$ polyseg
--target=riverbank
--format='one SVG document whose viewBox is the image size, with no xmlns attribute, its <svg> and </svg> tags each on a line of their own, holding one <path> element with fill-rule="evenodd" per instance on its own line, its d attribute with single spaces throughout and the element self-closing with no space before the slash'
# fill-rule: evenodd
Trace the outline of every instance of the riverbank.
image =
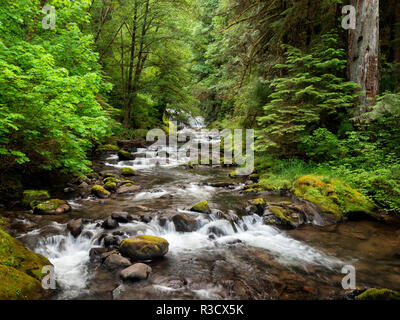
<svg viewBox="0 0 400 320">
<path fill-rule="evenodd" d="M 373 219 L 357 221 L 349 221 L 347 214 L 338 218 L 334 211 L 330 212 L 284 190 L 266 190 L 262 187 L 264 174 L 238 178 L 231 174 L 234 169 L 221 166 L 185 165 L 173 162 L 161 167 L 156 165 L 157 155 L 145 146 L 124 147 L 128 153 L 120 153 L 120 147 L 102 147 L 93 159 L 93 173 L 72 180 L 46 196 L 66 202 L 70 210 L 47 212 L 20 210 L 2 212 L 7 216 L 12 234 L 28 247 L 48 258 L 55 267 L 58 289 L 53 299 L 269 299 L 353 299 L 367 288 L 379 287 L 400 290 L 400 279 L 395 277 L 400 266 L 398 258 L 399 236 L 397 227 Z M 169 243 L 168 251 L 161 260 L 138 261 L 121 249 L 122 240 L 140 235 L 160 237 Z M 303 178 L 301 188 L 307 194 L 317 195 L 314 189 L 329 191 L 330 199 L 342 197 L 342 188 L 326 190 L 329 181 L 315 177 Z M 357 271 L 357 292 L 350 293 L 341 287 L 341 268 L 348 264 L 354 265 Z M 152 269 L 143 273 L 141 281 L 123 280 L 124 268 L 135 265 L 142 261 Z M 194 204 L 206 201 L 210 209 L 195 209 Z M 374 214 L 380 213 L 368 205 L 364 206 Z"/>
</svg>

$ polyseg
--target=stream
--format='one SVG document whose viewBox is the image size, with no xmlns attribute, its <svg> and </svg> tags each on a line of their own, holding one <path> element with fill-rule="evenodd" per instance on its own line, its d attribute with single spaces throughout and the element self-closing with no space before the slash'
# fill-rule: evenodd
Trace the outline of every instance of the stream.
<svg viewBox="0 0 400 320">
<path fill-rule="evenodd" d="M 94 167 L 97 172 L 120 172 L 121 167 L 130 167 L 141 173 L 133 179 L 142 188 L 133 194 L 115 195 L 108 199 L 99 199 L 92 196 L 83 197 L 78 194 L 60 195 L 69 202 L 73 210 L 68 215 L 36 217 L 28 214 L 20 214 L 13 219 L 13 227 L 18 230 L 18 238 L 31 249 L 46 256 L 55 267 L 58 289 L 53 299 L 299 299 L 342 299 L 346 292 L 341 286 L 343 265 L 353 265 L 357 270 L 356 286 L 375 287 L 385 287 L 396 290 L 400 290 L 400 230 L 390 226 L 371 221 L 346 222 L 332 225 L 307 224 L 294 230 L 282 230 L 270 225 L 265 225 L 259 215 L 244 212 L 245 203 L 259 196 L 241 193 L 242 184 L 230 179 L 228 175 L 232 168 L 203 166 L 192 168 L 180 165 L 188 159 L 181 159 L 162 166 L 157 165 L 157 153 L 149 147 L 136 149 L 135 160 L 119 161 L 117 154 L 107 154 L 94 160 Z M 137 234 L 154 235 L 167 239 L 170 245 L 168 254 L 161 260 L 150 262 L 152 272 L 148 280 L 136 282 L 122 282 L 117 274 L 103 269 L 99 263 L 90 260 L 89 251 L 94 247 L 101 247 L 105 232 L 122 238 Z M 139 219 L 126 223 L 121 223 L 117 229 L 108 231 L 100 227 L 101 222 L 113 213 L 121 211 L 136 215 Z M 196 220 L 196 230 L 189 232 L 178 232 L 172 220 L 161 218 L 175 213 L 184 213 Z M 66 230 L 66 223 L 73 218 L 87 218 L 82 234 L 75 238 Z M 196 213 L 189 210 L 197 201 L 207 200 L 213 210 L 211 214 Z M 286 196 L 266 195 L 265 199 L 270 202 L 296 201 Z M 214 187 L 207 184 L 220 181 L 237 183 L 226 187 Z M 234 218 L 232 223 L 221 216 L 220 211 Z"/>
</svg>

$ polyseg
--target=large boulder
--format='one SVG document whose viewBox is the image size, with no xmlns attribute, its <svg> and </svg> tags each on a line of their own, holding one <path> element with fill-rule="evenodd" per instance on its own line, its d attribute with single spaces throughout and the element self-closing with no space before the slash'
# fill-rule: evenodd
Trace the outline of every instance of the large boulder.
<svg viewBox="0 0 400 320">
<path fill-rule="evenodd" d="M 47 190 L 25 190 L 23 193 L 23 197 L 22 202 L 24 206 L 33 208 L 35 205 L 46 200 L 50 199 L 50 196 Z"/>
<path fill-rule="evenodd" d="M 83 229 L 83 220 L 81 219 L 71 220 L 67 225 L 67 228 L 75 238 L 79 236 L 81 233 Z"/>
<path fill-rule="evenodd" d="M 45 215 L 51 215 L 64 214 L 70 211 L 72 209 L 71 208 L 66 201 L 58 199 L 52 199 L 36 204 L 33 208 L 33 212 L 34 214 Z"/>
<path fill-rule="evenodd" d="M 205 200 L 200 202 L 199 202 L 192 207 L 191 210 L 192 211 L 203 213 L 207 213 L 210 214 L 211 212 L 211 210 L 207 201 Z"/>
<path fill-rule="evenodd" d="M 151 236 L 141 235 L 139 236 L 133 236 L 129 238 L 122 240 L 120 244 L 120 250 L 121 254 L 135 261 L 141 261 L 152 260 L 160 258 L 164 256 L 168 252 L 169 246 L 168 241 L 162 238 Z"/>
<path fill-rule="evenodd" d="M 176 231 L 181 232 L 193 232 L 196 228 L 197 224 L 196 220 L 190 217 L 186 214 L 177 214 L 172 217 L 172 220 L 175 226 Z"/>
<path fill-rule="evenodd" d="M 111 271 L 118 270 L 116 269 L 126 268 L 130 266 L 131 266 L 131 262 L 128 259 L 121 256 L 117 254 L 111 254 L 104 260 L 103 265 L 103 267 L 108 270 Z"/>
<path fill-rule="evenodd" d="M 43 298 L 51 292 L 43 289 L 41 285 L 41 281 L 44 275 L 42 272 L 44 266 L 52 266 L 48 259 L 27 249 L 18 241 L 0 228 L 0 300 L 31 300 Z"/>
<path fill-rule="evenodd" d="M 140 280 L 146 280 L 151 272 L 152 271 L 151 267 L 145 264 L 141 263 L 136 263 L 120 272 L 120 275 L 123 280 L 129 280 L 133 281 Z"/>
</svg>

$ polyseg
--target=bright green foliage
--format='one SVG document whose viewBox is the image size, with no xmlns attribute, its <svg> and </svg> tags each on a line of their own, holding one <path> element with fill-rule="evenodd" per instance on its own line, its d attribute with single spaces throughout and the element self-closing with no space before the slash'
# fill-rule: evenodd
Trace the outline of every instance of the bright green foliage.
<svg viewBox="0 0 400 320">
<path fill-rule="evenodd" d="M 341 74 L 346 65 L 344 49 L 336 49 L 339 45 L 338 37 L 333 34 L 326 34 L 307 54 L 294 47 L 286 46 L 287 63 L 275 66 L 287 74 L 283 77 L 277 78 L 271 85 L 275 91 L 270 95 L 271 102 L 264 107 L 265 115 L 259 119 L 260 123 L 264 128 L 260 131 L 258 149 L 262 151 L 268 150 L 284 156 L 302 153 L 297 147 L 303 136 L 307 136 L 316 128 L 326 126 L 341 113 L 354 106 L 356 95 L 353 91 L 358 87 L 354 83 L 345 81 Z"/>
<path fill-rule="evenodd" d="M 42 14 L 38 13 L 41 9 L 39 1 L 31 0 L 7 1 L 2 2 L 0 13 L 0 160 L 1 168 L 20 168 L 21 165 L 41 168 L 46 170 L 59 169 L 73 172 L 86 171 L 90 162 L 86 160 L 86 153 L 92 146 L 110 132 L 107 113 L 99 102 L 100 93 L 108 87 L 103 83 L 96 55 L 92 48 L 92 37 L 82 33 L 79 28 L 80 24 L 88 21 L 87 9 L 90 1 L 71 2 L 57 1 L 48 1 L 47 5 L 57 5 L 57 22 L 55 30 L 46 30 L 41 27 Z"/>
</svg>

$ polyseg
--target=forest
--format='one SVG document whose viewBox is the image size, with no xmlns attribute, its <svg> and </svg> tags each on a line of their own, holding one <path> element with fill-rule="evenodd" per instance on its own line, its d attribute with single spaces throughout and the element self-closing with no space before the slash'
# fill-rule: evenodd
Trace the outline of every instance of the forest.
<svg viewBox="0 0 400 320">
<path fill-rule="evenodd" d="M 0 0 L 0 210 L 7 212 L 23 212 L 26 190 L 65 190 L 65 182 L 74 179 L 91 187 L 99 173 L 107 179 L 97 168 L 99 151 L 118 152 L 120 161 L 134 160 L 122 145 L 145 142 L 147 132 L 154 128 L 166 128 L 172 120 L 188 126 L 192 118 L 203 117 L 208 129 L 255 129 L 255 172 L 243 181 L 245 194 L 290 193 L 311 203 L 340 220 L 368 214 L 375 218 L 378 214 L 396 220 L 400 212 L 400 1 L 393 0 L 143 0 Z M 122 183 L 119 177 L 104 182 L 106 195 Z M 276 215 L 281 224 L 293 224 L 291 218 Z M 0 274 L 5 263 L 0 243 Z M 38 202 L 28 206 L 35 213 Z M 355 9 L 353 17 L 351 9 L 342 9 L 350 4 Z M 229 177 L 235 180 L 235 172 L 229 169 Z M 219 175 L 210 171 L 210 181 Z M 346 28 L 346 21 L 355 24 Z"/>
</svg>

